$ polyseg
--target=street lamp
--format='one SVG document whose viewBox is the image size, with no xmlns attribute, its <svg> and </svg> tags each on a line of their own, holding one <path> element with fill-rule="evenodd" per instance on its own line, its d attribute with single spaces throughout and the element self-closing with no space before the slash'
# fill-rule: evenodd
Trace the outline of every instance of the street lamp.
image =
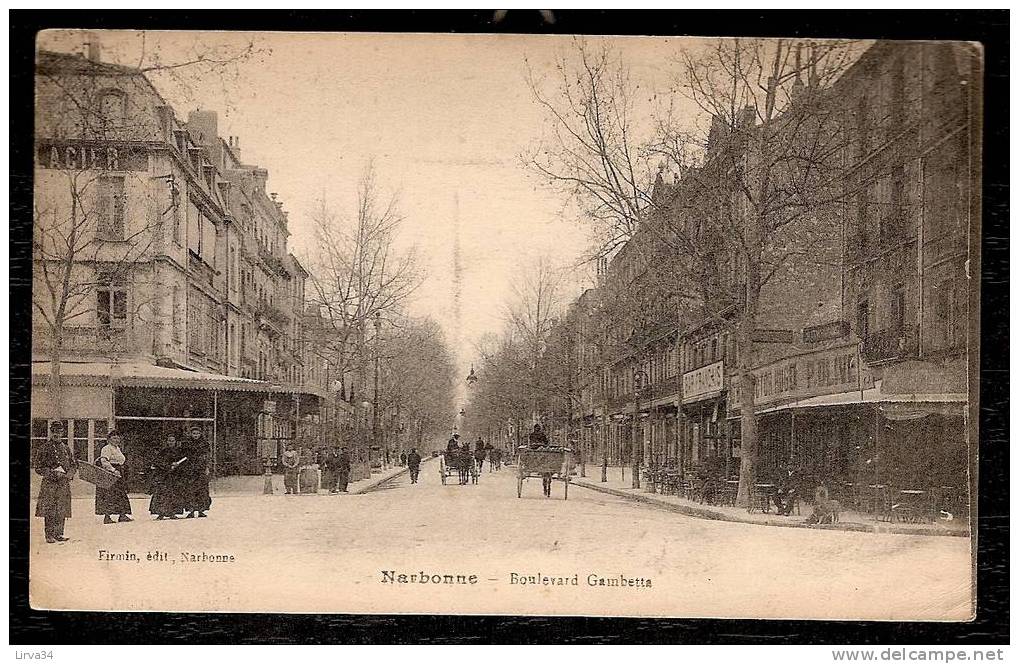
<svg viewBox="0 0 1019 664">
<path fill-rule="evenodd" d="M 476 376 L 475 370 L 472 363 L 469 374 L 466 378 L 466 383 L 467 381 L 468 386 L 472 386 L 477 383 L 478 379 L 477 374 Z"/>
<path fill-rule="evenodd" d="M 650 393 L 651 387 L 651 383 L 650 376 L 644 370 L 635 368 L 633 372 L 634 398 L 634 408 L 631 433 L 632 453 L 632 488 L 640 488 L 640 481 L 639 477 L 641 457 L 638 453 L 639 449 L 638 440 L 637 425 L 639 418 L 639 410 L 640 391 L 646 384 L 649 390 L 649 418 L 650 416 L 650 408 L 653 404 L 653 394 Z"/>
</svg>

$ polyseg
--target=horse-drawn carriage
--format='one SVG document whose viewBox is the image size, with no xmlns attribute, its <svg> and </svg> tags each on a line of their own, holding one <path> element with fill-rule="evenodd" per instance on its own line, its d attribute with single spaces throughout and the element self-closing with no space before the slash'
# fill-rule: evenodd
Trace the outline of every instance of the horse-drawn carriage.
<svg viewBox="0 0 1019 664">
<path fill-rule="evenodd" d="M 453 477 L 458 483 L 460 480 L 460 475 L 461 469 L 465 468 L 469 474 L 472 483 L 476 484 L 480 473 L 478 466 L 473 455 L 469 453 L 465 454 L 461 453 L 451 453 L 448 451 L 441 454 L 440 462 L 438 465 L 440 475 L 440 479 L 443 485 L 447 484 L 447 478 Z"/>
<path fill-rule="evenodd" d="M 538 448 L 525 447 L 519 449 L 517 462 L 518 498 L 522 497 L 522 488 L 525 480 L 534 477 L 543 479 L 547 477 L 564 482 L 564 500 L 568 498 L 568 489 L 574 466 L 571 449 L 565 447 L 549 446 Z"/>
</svg>

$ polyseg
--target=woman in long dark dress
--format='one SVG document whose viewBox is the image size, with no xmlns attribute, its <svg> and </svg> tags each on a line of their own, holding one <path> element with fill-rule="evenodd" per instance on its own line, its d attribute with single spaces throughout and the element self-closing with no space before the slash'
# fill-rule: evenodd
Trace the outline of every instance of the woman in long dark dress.
<svg viewBox="0 0 1019 664">
<path fill-rule="evenodd" d="M 211 507 L 211 498 L 209 492 L 208 457 L 209 449 L 208 443 L 204 439 L 201 428 L 193 426 L 190 438 L 184 441 L 181 452 L 184 460 L 177 471 L 181 473 L 182 495 L 182 510 L 187 512 L 186 518 L 202 517 L 206 517 L 206 511 Z"/>
<path fill-rule="evenodd" d="M 156 515 L 156 520 L 171 519 L 177 519 L 179 513 L 183 512 L 182 496 L 181 475 L 178 469 L 181 464 L 182 453 L 176 441 L 175 435 L 170 434 L 157 456 L 152 467 L 157 476 L 155 490 L 151 499 L 149 509 L 150 513 Z"/>
<path fill-rule="evenodd" d="M 71 517 L 71 496 L 69 483 L 76 470 L 75 462 L 71 452 L 63 438 L 63 424 L 58 421 L 51 424 L 48 439 L 40 444 L 36 452 L 33 464 L 36 472 L 42 477 L 35 514 L 44 520 L 45 539 L 47 543 L 63 542 L 69 540 L 64 535 L 65 520 Z"/>
<path fill-rule="evenodd" d="M 103 524 L 115 523 L 111 515 L 118 514 L 118 522 L 131 522 L 131 506 L 124 482 L 124 469 L 126 462 L 126 457 L 122 449 L 122 438 L 115 430 L 108 434 L 108 442 L 101 450 L 96 464 L 117 476 L 116 482 L 109 488 L 96 487 L 95 514 L 104 516 Z"/>
</svg>

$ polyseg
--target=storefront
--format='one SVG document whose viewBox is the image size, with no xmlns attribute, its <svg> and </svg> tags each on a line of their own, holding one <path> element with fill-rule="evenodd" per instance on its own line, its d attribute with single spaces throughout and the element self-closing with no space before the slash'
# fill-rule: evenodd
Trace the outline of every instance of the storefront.
<svg viewBox="0 0 1019 664">
<path fill-rule="evenodd" d="M 727 420 L 727 401 L 724 377 L 724 363 L 720 361 L 685 373 L 682 380 L 682 402 L 679 420 L 679 466 L 684 471 L 692 471 L 707 464 L 729 475 L 738 464 L 737 458 L 738 450 L 734 450 Z"/>
<path fill-rule="evenodd" d="M 67 422 L 67 431 L 77 459 L 93 463 L 112 427 L 122 434 L 129 459 L 129 482 L 133 490 L 146 489 L 145 471 L 170 434 L 180 439 L 194 426 L 199 426 L 210 446 L 210 470 L 214 477 L 263 473 L 263 459 L 278 457 L 281 443 L 294 440 L 303 407 L 305 415 L 317 415 L 319 398 L 255 380 L 159 366 L 142 362 L 108 363 L 62 363 L 60 409 L 55 408 L 48 385 L 50 378 L 50 362 L 40 362 L 33 364 L 33 439 L 45 438 L 48 423 L 58 416 Z"/>
</svg>

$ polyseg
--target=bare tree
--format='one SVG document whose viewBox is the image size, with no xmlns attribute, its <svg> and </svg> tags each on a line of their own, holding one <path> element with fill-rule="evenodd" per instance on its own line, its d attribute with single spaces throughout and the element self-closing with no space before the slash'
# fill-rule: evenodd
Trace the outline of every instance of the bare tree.
<svg viewBox="0 0 1019 664">
<path fill-rule="evenodd" d="M 409 425 L 409 435 L 416 445 L 420 446 L 428 439 L 442 435 L 454 411 L 456 370 L 454 359 L 439 325 L 431 318 L 419 319 L 407 319 L 386 334 L 379 350 L 383 364 L 380 409 L 396 417 L 396 426 Z"/>
<path fill-rule="evenodd" d="M 325 320 L 325 335 L 316 346 L 316 352 L 330 360 L 345 375 L 358 368 L 360 386 L 365 386 L 366 345 L 376 318 L 397 324 L 402 308 L 422 281 L 415 251 L 398 249 L 397 240 L 402 219 L 396 195 L 384 197 L 379 188 L 374 168 L 369 164 L 365 169 L 358 188 L 357 207 L 352 219 L 348 221 L 338 214 L 323 200 L 314 218 L 317 251 L 312 257 L 310 303 Z"/>
<path fill-rule="evenodd" d="M 602 245 L 600 254 L 609 255 L 639 229 L 654 239 L 637 248 L 646 263 L 668 266 L 660 275 L 672 298 L 668 308 L 696 319 L 732 320 L 735 330 L 737 365 L 734 373 L 743 416 L 739 501 L 745 505 L 754 476 L 757 456 L 757 423 L 753 408 L 755 340 L 762 290 L 771 280 L 785 276 L 808 261 L 831 261 L 831 257 L 814 249 L 827 247 L 840 230 L 840 211 L 850 195 L 845 185 L 847 134 L 839 107 L 826 98 L 826 90 L 852 62 L 855 45 L 835 42 L 814 43 L 752 40 L 718 40 L 710 49 L 682 53 L 676 63 L 676 91 L 684 95 L 708 121 L 706 133 L 688 122 L 677 126 L 672 118 L 658 118 L 656 133 L 643 142 L 635 138 L 633 112 L 634 89 L 622 60 L 606 48 L 595 50 L 579 42 L 573 60 L 560 63 L 558 94 L 551 98 L 532 84 L 536 103 L 546 111 L 556 130 L 529 164 L 556 186 L 567 189 L 583 201 Z M 668 165 L 681 178 L 670 186 L 649 167 L 654 162 Z M 700 313 L 693 317 L 689 304 L 700 305 Z"/>
</svg>

